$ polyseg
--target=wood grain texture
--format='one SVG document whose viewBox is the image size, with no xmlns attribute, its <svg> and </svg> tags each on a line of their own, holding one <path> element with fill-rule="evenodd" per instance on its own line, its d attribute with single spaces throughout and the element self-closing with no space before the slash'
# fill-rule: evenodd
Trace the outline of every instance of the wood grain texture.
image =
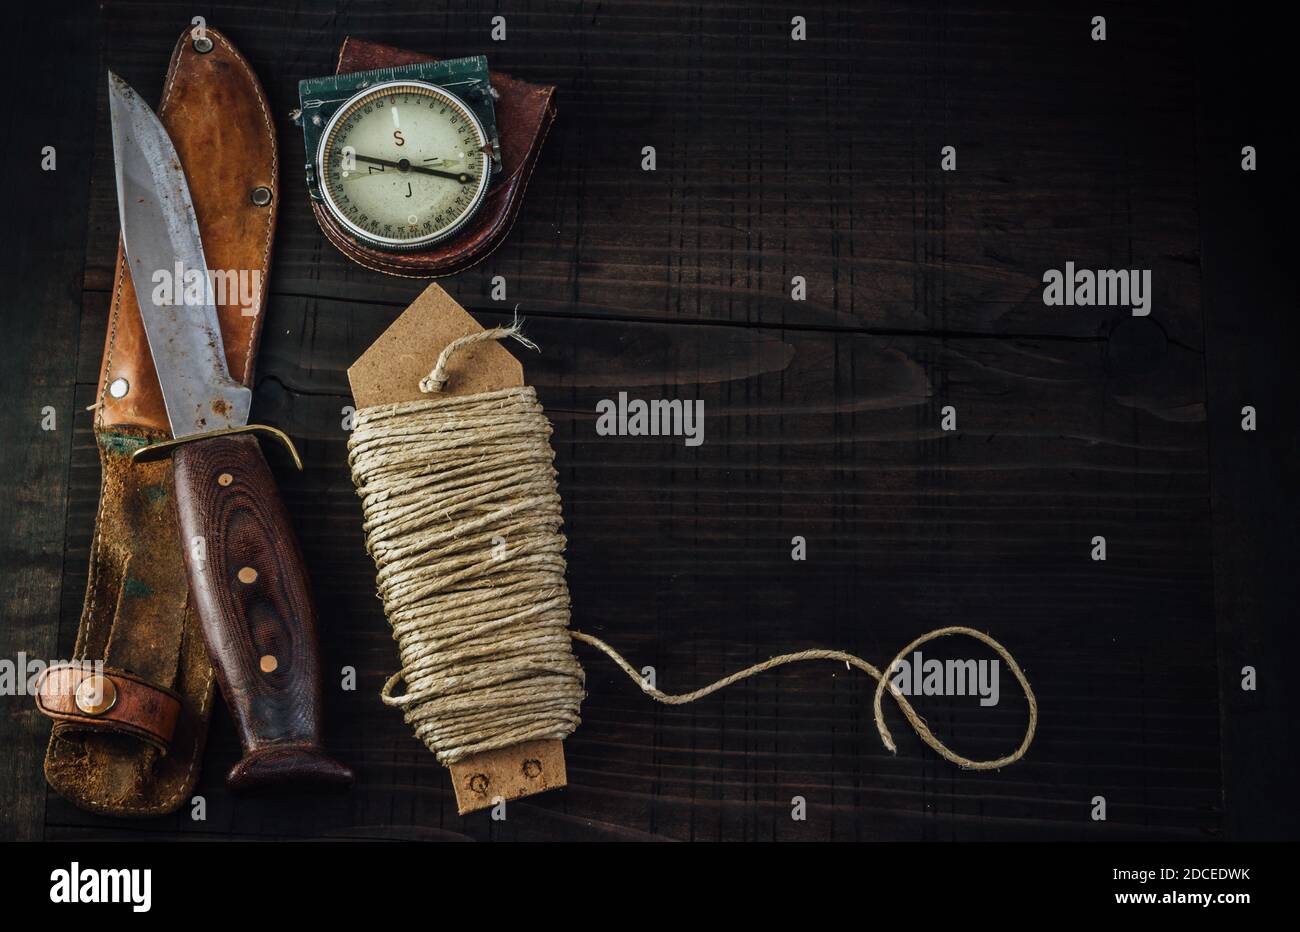
<svg viewBox="0 0 1300 932">
<path fill-rule="evenodd" d="M 13 181 L 6 195 L 6 225 L 12 232 L 0 254 L 0 282 L 4 283 L 7 311 L 0 365 L 6 397 L 0 413 L 0 599 L 5 621 L 0 626 L 0 658 L 16 667 L 20 683 L 36 672 L 20 668 L 23 657 L 40 663 L 71 655 L 58 652 L 59 606 L 65 556 L 64 546 L 74 414 L 77 332 L 90 170 L 90 146 L 84 130 L 93 119 L 93 101 L 85 94 L 54 107 L 45 94 L 16 95 L 8 107 L 9 143 L 0 148 L 0 172 Z M 7 86 L 55 86 L 64 80 L 85 89 L 95 68 L 95 10 L 16 9 L 0 32 L 0 69 Z M 45 784 L 41 765 L 50 724 L 39 715 L 26 689 L 0 697 L 0 839 L 40 839 L 44 833 Z M 44 49 L 40 60 L 29 60 L 19 49 Z M 47 147 L 53 147 L 54 170 L 43 170 Z"/>
<path fill-rule="evenodd" d="M 1198 101 L 1198 146 L 1205 162 L 1218 170 L 1203 172 L 1200 185 L 1205 281 L 1206 357 L 1211 434 L 1211 497 L 1214 519 L 1215 589 L 1219 636 L 1226 832 L 1236 838 L 1277 841 L 1300 839 L 1300 809 L 1288 804 L 1300 766 L 1300 725 L 1295 714 L 1300 695 L 1291 667 L 1300 650 L 1300 634 L 1290 620 L 1300 599 L 1300 577 L 1294 564 L 1300 548 L 1295 505 L 1300 409 L 1294 358 L 1296 294 L 1289 227 L 1297 206 L 1293 187 L 1276 190 L 1271 171 L 1240 172 L 1243 145 L 1253 145 L 1258 153 L 1287 151 L 1296 145 L 1293 124 L 1275 119 L 1263 91 L 1289 82 L 1285 55 L 1255 55 L 1259 31 L 1242 22 L 1216 23 L 1208 19 L 1199 24 L 1197 48 L 1207 67 Z M 1242 430 L 1244 407 L 1256 408 L 1257 430 Z M 1248 668 L 1254 672 L 1259 688 L 1243 689 Z M 1249 58 L 1257 63 L 1247 71 L 1230 65 Z"/>
<path fill-rule="evenodd" d="M 300 789 L 316 785 L 348 786 L 353 780 L 350 770 L 321 751 L 321 682 L 315 611 L 300 548 L 275 483 L 255 437 L 236 434 L 183 444 L 174 451 L 175 499 L 191 595 L 223 695 L 234 718 L 245 755 L 226 777 L 232 790 Z"/>
<path fill-rule="evenodd" d="M 319 602 L 327 744 L 357 766 L 358 784 L 348 797 L 267 801 L 232 797 L 221 777 L 241 753 L 234 722 L 218 708 L 201 785 L 209 814 L 125 826 L 49 800 L 48 837 L 927 840 L 976 839 L 1210 839 L 1262 817 L 1237 795 L 1244 816 L 1224 816 L 1222 661 L 1216 645 L 1213 528 L 1197 178 L 1217 170 L 1196 148 L 1194 27 L 1187 10 L 1110 9 L 1110 40 L 1087 42 L 1088 7 L 802 3 L 809 41 L 789 41 L 789 10 L 729 2 L 552 3 L 507 10 L 509 41 L 488 43 L 490 13 L 473 3 L 308 5 L 215 5 L 207 14 L 248 56 L 269 92 L 287 166 L 253 416 L 293 434 L 308 466 L 300 476 L 277 470 Z M 446 773 L 375 694 L 398 660 L 377 599 L 346 462 L 346 368 L 423 287 L 351 266 L 321 239 L 290 164 L 299 136 L 288 120 L 298 78 L 326 74 L 346 33 L 448 56 L 487 52 L 495 69 L 557 85 L 559 114 L 512 234 L 486 263 L 442 284 L 487 325 L 505 321 L 517 301 L 542 352 L 522 359 L 554 423 L 576 626 L 607 638 L 669 691 L 685 690 L 777 652 L 830 645 L 882 662 L 922 630 L 954 622 L 992 632 L 1023 663 L 1043 709 L 1039 737 L 1024 762 L 999 773 L 962 773 L 933 756 L 888 709 L 900 753 L 883 751 L 870 716 L 870 682 L 831 664 L 782 670 L 687 707 L 656 707 L 606 661 L 579 648 L 589 681 L 582 726 L 566 744 L 569 788 L 511 804 L 507 821 L 458 816 Z M 103 90 L 87 80 L 98 106 L 80 333 L 76 401 L 89 394 L 102 339 L 116 222 Z M 103 61 L 136 87 L 154 88 L 186 8 L 110 2 L 103 13 Z M 1152 268 L 1156 294 L 1150 319 L 1120 309 L 1044 308 L 1040 275 L 1070 260 L 1094 268 Z M 1023 734 L 1025 708 L 1007 677 L 1001 703 L 985 710 L 964 699 L 920 699 L 917 707 L 946 742 L 972 758 L 1004 754 Z M 594 404 L 617 395 L 704 400 L 706 439 L 597 437 Z M 79 608 L 98 475 L 88 421 L 73 432 L 63 593 L 65 638 Z M 986 656 L 956 641 L 934 645 L 935 656 Z M 940 146 L 957 146 L 959 171 L 938 171 Z M 640 171 L 642 146 L 656 146 L 659 171 Z M 790 301 L 791 276 L 807 278 L 809 300 Z M 492 275 L 507 279 L 507 302 L 489 301 Z M 1110 544 L 1105 564 L 1088 559 L 1095 534 Z M 958 409 L 958 431 L 938 429 L 945 404 Z M 1094 795 L 1108 798 L 1106 823 L 1088 817 Z M 808 540 L 807 561 L 789 559 L 794 535 Z M 807 799 L 807 821 L 790 819 L 792 796 Z"/>
</svg>

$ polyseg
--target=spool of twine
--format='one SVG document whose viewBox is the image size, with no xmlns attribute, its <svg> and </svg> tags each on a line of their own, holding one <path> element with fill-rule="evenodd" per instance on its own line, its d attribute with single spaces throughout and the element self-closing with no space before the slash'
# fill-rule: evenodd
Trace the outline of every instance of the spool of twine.
<svg viewBox="0 0 1300 932">
<path fill-rule="evenodd" d="M 349 464 L 363 507 L 367 548 L 376 565 L 378 591 L 399 648 L 401 667 L 381 688 L 381 701 L 400 710 L 417 735 L 445 766 L 479 753 L 538 739 L 563 739 L 577 729 L 585 676 L 571 648 L 574 639 L 606 653 L 650 698 L 672 705 L 694 702 L 739 681 L 786 664 L 808 661 L 840 661 L 876 679 L 872 713 L 882 742 L 890 752 L 897 750 L 882 710 L 887 691 L 920 738 L 942 757 L 966 769 L 991 770 L 1019 761 L 1031 745 L 1039 718 L 1036 698 L 1025 675 L 1011 654 L 989 635 L 968 627 L 950 626 L 925 633 L 900 650 L 884 669 L 890 671 L 920 645 L 945 636 L 963 635 L 984 643 L 1000 656 L 1024 692 L 1030 714 L 1022 742 L 1012 753 L 990 760 L 973 760 L 953 751 L 937 738 L 889 676 L 862 658 L 836 650 L 817 649 L 779 655 L 687 693 L 669 694 L 650 686 L 616 650 L 597 637 L 569 629 L 570 599 L 566 583 L 561 508 L 550 442 L 551 426 L 531 386 L 463 396 L 443 396 L 449 361 L 458 350 L 479 341 L 513 338 L 535 349 L 520 333 L 518 323 L 476 333 L 449 343 L 420 387 L 429 399 L 359 409 L 349 443 Z"/>
</svg>

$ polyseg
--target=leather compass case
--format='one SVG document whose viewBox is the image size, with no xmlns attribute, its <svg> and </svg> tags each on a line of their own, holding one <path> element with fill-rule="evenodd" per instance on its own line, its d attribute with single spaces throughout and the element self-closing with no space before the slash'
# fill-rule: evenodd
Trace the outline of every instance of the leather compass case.
<svg viewBox="0 0 1300 932">
<path fill-rule="evenodd" d="M 556 113 L 554 86 L 532 84 L 497 72 L 491 72 L 491 83 L 498 96 L 494 107 L 501 146 L 501 175 L 487 195 L 484 204 L 461 232 L 423 251 L 387 252 L 364 245 L 347 234 L 322 204 L 313 201 L 313 210 L 324 235 L 345 255 L 366 268 L 402 277 L 429 278 L 458 273 L 484 259 L 504 240 L 516 218 L 531 174 Z M 344 74 L 435 60 L 428 56 L 348 36 L 341 47 L 335 74 Z"/>
<path fill-rule="evenodd" d="M 120 242 L 93 424 L 104 474 L 90 557 L 89 582 L 73 655 L 80 664 L 51 667 L 38 687 L 37 706 L 55 722 L 44 766 L 49 785 L 81 808 L 117 816 L 154 816 L 172 812 L 187 800 L 197 780 L 212 706 L 214 676 L 190 597 L 176 517 L 170 459 L 135 464 L 130 456 L 138 447 L 170 437 L 168 420 Z M 237 288 L 217 306 L 230 374 L 250 385 L 265 301 L 278 200 L 276 143 L 268 101 L 248 63 L 223 34 L 208 27 L 211 48 L 184 32 L 173 51 L 157 113 L 172 139 L 186 174 L 209 269 L 237 270 L 258 283 L 250 305 L 241 305 Z M 77 690 L 89 673 L 84 664 L 100 663 L 110 699 L 99 704 L 83 702 Z"/>
</svg>

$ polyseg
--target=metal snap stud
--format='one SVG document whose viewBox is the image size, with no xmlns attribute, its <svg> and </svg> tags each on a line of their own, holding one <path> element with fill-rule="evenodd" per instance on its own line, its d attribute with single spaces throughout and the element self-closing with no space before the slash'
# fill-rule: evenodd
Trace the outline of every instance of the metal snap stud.
<svg viewBox="0 0 1300 932">
<path fill-rule="evenodd" d="M 211 39 L 205 35 L 194 37 L 192 45 L 195 51 L 201 54 L 208 53 L 213 49 L 214 45 Z"/>
<path fill-rule="evenodd" d="M 120 377 L 113 380 L 108 387 L 108 391 L 111 397 L 118 399 L 125 397 L 129 391 L 129 382 L 124 378 Z"/>
<path fill-rule="evenodd" d="M 104 714 L 115 706 L 118 696 L 115 684 L 108 678 L 99 674 L 94 674 L 83 680 L 78 686 L 75 693 L 75 704 L 80 711 L 87 715 L 96 716 Z"/>
<path fill-rule="evenodd" d="M 253 189 L 251 193 L 251 201 L 255 206 L 262 207 L 268 206 L 271 202 L 272 198 L 272 192 L 270 188 L 266 186 L 258 186 Z"/>
</svg>

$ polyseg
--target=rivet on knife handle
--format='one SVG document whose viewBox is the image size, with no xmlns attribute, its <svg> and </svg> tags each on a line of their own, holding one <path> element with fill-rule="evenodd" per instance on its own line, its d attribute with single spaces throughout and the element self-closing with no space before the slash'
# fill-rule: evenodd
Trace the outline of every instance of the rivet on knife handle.
<svg viewBox="0 0 1300 932">
<path fill-rule="evenodd" d="M 320 681 L 315 613 L 299 546 L 257 440 L 248 434 L 208 438 L 178 447 L 173 454 L 177 512 L 183 538 L 193 544 L 184 550 L 192 598 L 223 692 L 235 718 L 245 756 L 228 774 L 228 785 L 238 790 L 304 783 L 345 787 L 353 781 L 351 771 L 321 748 Z"/>
</svg>

